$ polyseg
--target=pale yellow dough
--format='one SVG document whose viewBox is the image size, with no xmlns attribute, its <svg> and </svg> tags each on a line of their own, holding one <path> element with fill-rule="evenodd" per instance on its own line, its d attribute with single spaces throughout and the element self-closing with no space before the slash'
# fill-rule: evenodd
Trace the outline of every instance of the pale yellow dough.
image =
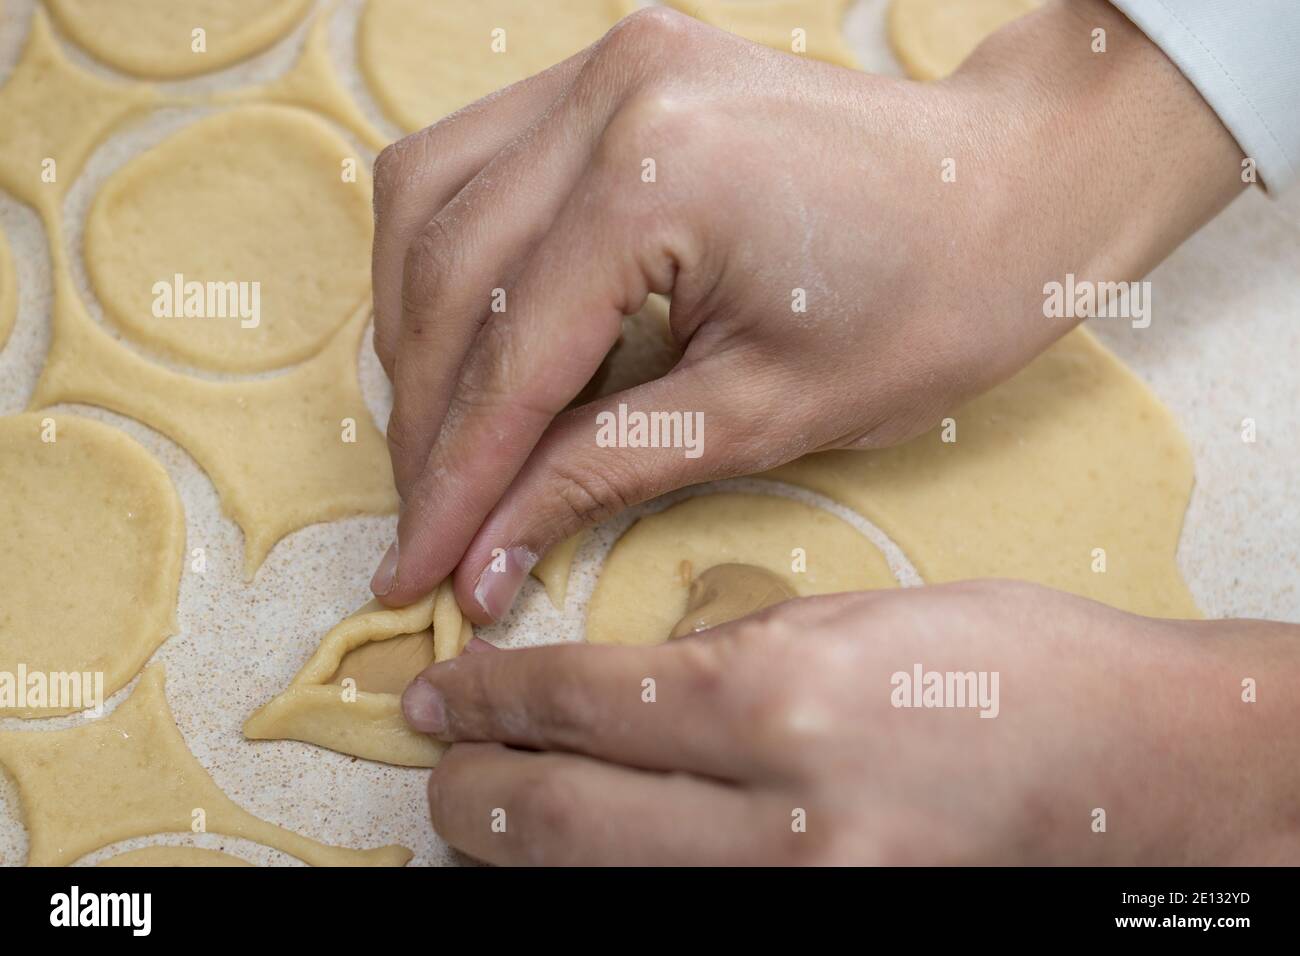
<svg viewBox="0 0 1300 956">
<path fill-rule="evenodd" d="M 100 863 L 101 867 L 252 867 L 251 863 L 238 857 L 219 851 L 197 847 L 183 846 L 160 845 L 146 847 L 116 855 Z"/>
<path fill-rule="evenodd" d="M 370 122 L 342 86 L 331 63 L 328 44 L 328 24 L 333 8 L 329 5 L 316 14 L 307 33 L 299 56 L 292 68 L 281 76 L 263 85 L 250 88 L 242 87 L 214 96 L 215 102 L 245 102 L 253 100 L 276 102 L 313 109 L 340 124 L 357 136 L 363 145 L 377 151 L 387 145 L 389 139 Z"/>
<path fill-rule="evenodd" d="M 544 70 L 592 44 L 635 7 L 629 0 L 472 0 L 368 0 L 358 27 L 359 64 L 367 83 L 383 110 L 407 132 L 414 132 L 495 91 Z M 493 30 L 504 30 L 505 52 L 493 52 Z"/>
<path fill-rule="evenodd" d="M 66 865 L 99 848 L 129 838 L 167 832 L 191 832 L 201 809 L 205 832 L 244 838 L 281 850 L 313 865 L 337 866 L 352 865 L 403 866 L 412 857 L 410 851 L 399 846 L 354 850 L 323 844 L 254 817 L 226 797 L 187 748 L 168 707 L 161 664 L 146 669 L 132 695 L 107 716 L 67 730 L 40 732 L 0 732 L 0 761 L 16 781 L 29 841 L 28 866 Z"/>
<path fill-rule="evenodd" d="M 698 573 L 720 564 L 736 563 L 753 565 L 775 573 L 791 585 L 799 596 L 890 587 L 897 585 L 882 554 L 864 535 L 834 515 L 802 502 L 778 496 L 720 493 L 695 497 L 637 521 L 614 545 L 605 563 L 588 608 L 585 637 L 591 643 L 641 645 L 663 643 L 687 609 L 690 582 Z M 795 549 L 802 549 L 805 570 L 797 572 Z"/>
<path fill-rule="evenodd" d="M 113 339 L 86 315 L 56 247 L 53 342 L 31 403 L 34 409 L 66 401 L 102 406 L 138 420 L 170 437 L 193 455 L 215 485 L 225 511 L 245 533 L 245 575 L 250 579 L 273 545 L 286 534 L 310 524 L 356 514 L 395 513 L 398 504 L 385 440 L 373 424 L 356 382 L 356 358 L 366 314 L 361 311 L 341 329 L 318 356 L 282 375 L 251 381 L 213 382 L 175 373 L 145 360 Z"/>
<path fill-rule="evenodd" d="M 288 32 L 307 10 L 311 0 L 45 0 L 61 26 L 81 47 L 103 62 L 134 75 L 160 79 L 186 77 L 219 69 L 262 51 Z M 192 31 L 198 28 L 205 30 L 206 52 L 195 52 L 192 47 Z"/>
<path fill-rule="evenodd" d="M 795 53 L 849 68 L 858 69 L 858 61 L 843 38 L 841 24 L 851 0 L 667 0 L 668 5 L 710 24 L 760 44 L 789 53 Z M 803 49 L 796 49 L 796 30 L 804 31 L 799 36 Z"/>
<path fill-rule="evenodd" d="M 4 346 L 13 327 L 17 311 L 17 284 L 11 254 L 4 233 L 0 230 L 0 349 Z"/>
<path fill-rule="evenodd" d="M 55 42 L 44 11 L 38 6 L 32 16 L 30 33 L 21 58 L 12 75 L 0 87 L 0 186 L 39 210 L 51 235 L 51 246 L 57 246 L 59 211 L 68 186 L 75 180 L 93 150 L 116 123 L 159 102 L 157 93 L 147 86 L 109 82 L 71 64 Z"/>
<path fill-rule="evenodd" d="M 1012 379 L 953 413 L 956 442 L 942 442 L 942 427 L 895 448 L 871 452 L 835 451 L 802 458 L 767 475 L 820 492 L 866 516 L 897 543 L 927 583 L 993 576 L 1038 582 L 1140 614 L 1190 619 L 1200 615 L 1177 567 L 1176 552 L 1193 481 L 1192 455 L 1172 416 L 1140 381 L 1086 332 L 1080 329 L 1065 337 Z"/>
<path fill-rule="evenodd" d="M 888 18 L 888 36 L 895 54 L 910 77 L 920 80 L 937 80 L 953 72 L 985 38 L 1006 24 L 1038 7 L 1041 0 L 892 0 Z"/>
<path fill-rule="evenodd" d="M 585 529 L 560 542 L 551 548 L 532 569 L 531 574 L 542 583 L 553 606 L 558 610 L 563 610 L 574 556 L 586 535 Z"/>
<path fill-rule="evenodd" d="M 181 503 L 167 473 L 141 446 L 118 430 L 83 417 L 24 414 L 0 418 L 0 523 L 5 541 L 0 551 L 0 673 L 18 676 L 20 666 L 50 682 L 59 674 L 101 674 L 104 698 L 125 686 L 175 627 L 175 611 L 185 543 L 185 524 Z M 82 699 L 81 706 L 17 707 L 0 700 L 0 716 L 34 717 L 68 713 L 104 702 Z M 94 677 L 84 688 L 94 694 Z"/>
<path fill-rule="evenodd" d="M 473 634 L 470 625 L 463 618 L 447 581 L 431 595 L 403 609 L 386 609 L 373 600 L 328 632 L 315 652 L 284 691 L 249 717 L 243 728 L 245 736 L 254 739 L 295 739 L 363 758 L 404 766 L 433 767 L 446 746 L 409 728 L 402 715 L 399 694 L 370 692 L 345 687 L 331 682 L 347 652 L 372 642 L 433 630 L 436 660 L 442 661 L 458 655 Z"/>
<path fill-rule="evenodd" d="M 282 367 L 316 353 L 369 295 L 369 254 L 372 231 L 371 186 L 364 164 L 356 160 L 356 181 L 343 181 L 343 160 L 353 157 L 353 149 L 320 118 L 302 109 L 273 105 L 246 105 L 202 119 L 133 159 L 109 178 L 96 197 L 85 228 L 86 265 L 105 312 L 138 344 L 193 366 L 230 371 L 255 371 Z M 154 315 L 155 283 L 171 284 L 178 273 L 186 283 L 260 283 L 260 316 L 255 327 L 237 317 Z"/>
</svg>

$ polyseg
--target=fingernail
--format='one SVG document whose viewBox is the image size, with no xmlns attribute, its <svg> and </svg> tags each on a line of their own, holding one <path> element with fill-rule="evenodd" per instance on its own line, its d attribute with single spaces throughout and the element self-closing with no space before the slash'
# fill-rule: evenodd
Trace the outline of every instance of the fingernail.
<svg viewBox="0 0 1300 956">
<path fill-rule="evenodd" d="M 405 718 L 412 727 L 422 732 L 435 735 L 445 733 L 447 729 L 446 711 L 443 695 L 423 679 L 417 678 L 408 685 L 402 696 L 402 707 Z"/>
<path fill-rule="evenodd" d="M 482 610 L 493 620 L 500 620 L 508 611 L 525 577 L 537 562 L 538 556 L 523 547 L 515 547 L 493 557 L 481 573 L 475 586 L 474 597 Z"/>
<path fill-rule="evenodd" d="M 493 652 L 499 650 L 496 646 L 480 638 L 474 637 L 464 646 L 463 653 L 470 654 Z"/>
<path fill-rule="evenodd" d="M 371 580 L 370 586 L 373 593 L 378 596 L 383 596 L 392 591 L 395 586 L 398 561 L 398 544 L 396 539 L 387 550 Z"/>
</svg>

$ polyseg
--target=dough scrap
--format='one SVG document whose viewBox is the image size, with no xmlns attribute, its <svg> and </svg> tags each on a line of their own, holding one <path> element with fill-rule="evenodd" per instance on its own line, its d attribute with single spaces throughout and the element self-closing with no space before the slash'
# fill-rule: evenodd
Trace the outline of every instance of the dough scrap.
<svg viewBox="0 0 1300 956">
<path fill-rule="evenodd" d="M 716 493 L 691 498 L 658 513 L 641 518 L 615 543 L 603 567 L 588 608 L 585 637 L 590 643 L 644 645 L 663 643 L 686 612 L 690 582 L 698 573 L 720 564 L 739 563 L 765 568 L 789 582 L 800 596 L 892 587 L 897 583 L 880 551 L 860 532 L 831 513 L 793 499 L 767 495 Z M 792 567 L 796 547 L 806 554 L 806 571 L 796 573 Z"/>
<path fill-rule="evenodd" d="M 236 856 L 219 851 L 199 847 L 185 846 L 159 845 L 145 847 L 115 855 L 97 865 L 103 867 L 251 867 L 255 865 Z"/>
<path fill-rule="evenodd" d="M 85 226 L 85 265 L 107 316 L 134 341 L 156 352 L 200 368 L 246 372 L 280 368 L 315 354 L 369 296 L 369 252 L 373 228 L 370 177 L 358 162 L 355 182 L 343 182 L 342 164 L 354 151 L 324 120 L 302 109 L 277 105 L 243 105 L 199 120 L 132 159 L 108 178 L 95 199 Z M 173 286 L 177 274 L 187 283 L 260 283 L 260 316 L 255 327 L 240 317 L 159 317 L 154 314 L 155 282 Z"/>
<path fill-rule="evenodd" d="M 627 0 L 476 0 L 471 4 L 450 0 L 369 0 L 360 18 L 358 29 L 359 68 L 382 110 L 407 132 L 414 132 L 495 91 L 552 66 L 594 43 L 635 6 Z M 493 30 L 505 30 L 505 52 L 492 52 Z"/>
<path fill-rule="evenodd" d="M 388 145 L 389 139 L 369 121 L 340 83 L 330 59 L 328 40 L 328 24 L 334 8 L 329 7 L 316 14 L 306 35 L 299 57 L 288 72 L 264 85 L 217 93 L 212 100 L 219 103 L 235 103 L 256 100 L 282 103 L 314 110 L 342 125 L 358 137 L 363 145 L 377 151 Z"/>
<path fill-rule="evenodd" d="M 402 866 L 411 859 L 411 851 L 396 845 L 362 851 L 327 845 L 254 817 L 228 798 L 189 751 L 168 707 L 161 664 L 146 668 L 134 692 L 109 715 L 68 730 L 0 732 L 0 761 L 16 780 L 29 839 L 28 866 L 66 865 L 97 849 L 125 839 L 165 832 L 190 832 L 198 808 L 204 812 L 206 832 L 249 839 L 290 854 L 312 865 Z"/>
<path fill-rule="evenodd" d="M 175 614 L 185 543 L 185 523 L 181 502 L 166 471 L 141 446 L 118 430 L 79 416 L 22 414 L 0 418 L 0 528 L 4 529 L 4 547 L 0 549 L 0 575 L 4 596 L 0 609 L 0 675 L 39 674 L 52 693 L 71 691 L 70 684 L 55 684 L 56 676 L 102 675 L 102 686 L 77 680 L 78 707 L 15 706 L 23 700 L 0 701 L 0 716 L 47 717 L 95 707 L 130 681 L 160 644 L 176 630 Z"/>
<path fill-rule="evenodd" d="M 1040 0 L 892 0 L 888 16 L 887 32 L 892 49 L 908 75 L 914 79 L 930 81 L 942 78 L 953 72 L 985 38 L 1006 24 L 1040 6 Z"/>
<path fill-rule="evenodd" d="M 156 366 L 115 341 L 86 314 L 56 246 L 54 273 L 53 341 L 30 407 L 34 409 L 62 402 L 80 402 L 103 407 L 138 420 L 171 438 L 193 455 L 215 485 L 224 510 L 242 529 L 245 541 L 244 575 L 250 580 L 274 544 L 284 536 L 307 525 L 356 514 L 394 514 L 398 505 L 386 443 L 371 419 L 356 381 L 356 358 L 366 313 L 358 312 L 313 359 L 273 378 L 224 382 L 201 380 Z M 355 442 L 343 439 L 353 429 Z"/>
<path fill-rule="evenodd" d="M 117 123 L 156 104 L 160 98 L 152 88 L 137 84 L 128 85 L 106 81 L 70 63 L 54 40 L 45 12 L 39 7 L 33 12 L 28 42 L 14 71 L 0 90 L 0 186 L 39 211 L 50 233 L 50 243 L 54 247 L 61 206 L 67 188 L 76 178 L 94 149 Z M 54 182 L 45 182 L 45 160 L 54 159 Z"/>
<path fill-rule="evenodd" d="M 902 549 L 928 584 L 992 575 L 1041 583 L 1139 614 L 1183 618 L 1200 617 L 1179 571 L 1175 554 L 1193 482 L 1192 454 L 1173 417 L 1141 381 L 1082 328 L 1069 334 L 1011 379 L 955 412 L 956 442 L 942 442 L 942 426 L 902 445 L 878 451 L 835 451 L 804 457 L 765 476 L 810 488 L 866 516 Z M 1094 572 L 1094 548 L 1105 548 L 1105 573 Z"/>
<path fill-rule="evenodd" d="M 805 48 L 802 55 L 852 69 L 859 69 L 858 61 L 843 37 L 841 26 L 845 13 L 852 0 L 666 0 L 667 4 L 702 21 L 781 52 L 795 53 L 793 30 L 802 29 Z"/>
<path fill-rule="evenodd" d="M 552 547 L 531 570 L 532 576 L 542 583 L 553 606 L 561 612 L 564 608 L 573 559 L 587 532 L 583 530 Z"/>
<path fill-rule="evenodd" d="M 136 76 L 159 79 L 175 79 L 214 71 L 257 54 L 285 35 L 307 10 L 311 0 L 112 0 L 46 0 L 61 28 L 82 48 L 106 64 Z M 199 53 L 192 50 L 192 30 L 205 29 L 206 52 Z"/>
<path fill-rule="evenodd" d="M 17 283 L 11 254 L 4 233 L 0 230 L 0 349 L 4 346 L 13 328 L 17 312 Z"/>
<path fill-rule="evenodd" d="M 286 689 L 248 718 L 242 731 L 250 739 L 295 739 L 355 756 L 402 766 L 435 767 L 446 745 L 408 727 L 401 712 L 400 694 L 347 689 L 333 682 L 346 656 L 355 649 L 403 635 L 418 635 L 432 630 L 436 660 L 445 660 L 459 653 L 472 635 L 472 628 L 462 617 L 449 582 L 444 582 L 433 594 L 403 609 L 388 609 L 373 600 L 330 630 L 317 649 Z"/>
</svg>

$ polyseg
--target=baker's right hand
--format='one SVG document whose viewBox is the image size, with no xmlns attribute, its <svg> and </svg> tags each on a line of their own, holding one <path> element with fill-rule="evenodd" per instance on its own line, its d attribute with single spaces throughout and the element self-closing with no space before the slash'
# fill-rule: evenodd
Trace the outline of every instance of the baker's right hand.
<svg viewBox="0 0 1300 956">
<path fill-rule="evenodd" d="M 1071 273 L 1117 281 L 1138 278 L 1239 190 L 1237 146 L 1199 96 L 1157 49 L 1103 0 L 1054 4 L 997 34 L 948 82 L 924 85 L 855 72 L 759 47 L 662 8 L 633 14 L 585 52 L 388 148 L 376 162 L 374 273 L 376 349 L 395 386 L 388 436 L 402 508 L 397 538 L 371 584 L 389 606 L 410 603 L 454 571 L 457 598 L 470 619 L 483 623 L 504 614 L 533 561 L 557 541 L 630 505 L 687 484 L 765 470 L 817 449 L 878 447 L 917 435 L 966 398 L 1008 377 L 1071 325 L 1043 318 L 1043 285 Z M 665 377 L 566 411 L 619 336 L 621 315 L 637 311 L 650 291 L 672 295 L 671 331 L 685 355 Z M 610 448 L 597 445 L 598 414 L 624 404 L 632 411 L 702 413 L 702 454 L 689 458 L 683 448 Z M 1107 55 L 1090 53 L 1089 32 L 1098 24 L 1109 31 Z"/>
</svg>

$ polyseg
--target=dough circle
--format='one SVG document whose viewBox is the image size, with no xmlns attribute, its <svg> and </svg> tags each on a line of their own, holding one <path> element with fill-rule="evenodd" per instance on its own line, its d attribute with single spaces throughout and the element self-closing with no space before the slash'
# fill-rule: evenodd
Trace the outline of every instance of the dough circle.
<svg viewBox="0 0 1300 956">
<path fill-rule="evenodd" d="M 897 586 L 882 553 L 856 529 L 829 512 L 790 498 L 751 494 L 719 493 L 697 496 L 637 521 L 614 545 L 602 569 L 587 612 L 586 639 L 591 643 L 637 645 L 662 644 L 686 611 L 690 579 L 706 569 L 726 562 L 760 566 L 782 577 L 801 596 Z M 806 570 L 798 573 L 791 570 L 796 547 L 806 555 Z M 683 561 L 690 564 L 689 574 L 683 573 Z"/>
<path fill-rule="evenodd" d="M 888 35 L 892 49 L 910 77 L 920 80 L 936 80 L 951 74 L 985 38 L 1006 24 L 1036 8 L 1041 0 L 892 0 L 888 18 Z"/>
<path fill-rule="evenodd" d="M 124 686 L 168 635 L 172 634 L 185 539 L 182 505 L 166 471 L 141 446 L 116 429 L 82 417 L 28 413 L 0 419 L 0 525 L 4 530 L 4 547 L 0 549 L 0 575 L 5 597 L 0 609 L 0 674 L 40 673 L 47 682 L 56 674 L 102 673 L 105 698 Z M 68 713 L 84 707 L 26 707 L 0 708 L 1 716 L 34 717 Z"/>
<path fill-rule="evenodd" d="M 137 343 L 192 365 L 217 370 L 250 372 L 282 367 L 318 352 L 368 295 L 372 219 L 369 176 L 358 168 L 356 182 L 344 182 L 342 162 L 354 155 L 351 147 L 321 119 L 303 110 L 279 105 L 248 105 L 201 119 L 131 161 L 109 177 L 94 202 L 85 227 L 85 262 L 96 291 L 110 317 Z M 173 302 L 168 317 L 155 317 L 156 282 L 174 286 L 177 274 L 187 283 L 259 283 L 259 313 L 255 324 L 238 316 L 176 317 L 185 301 Z"/>
<path fill-rule="evenodd" d="M 544 70 L 595 42 L 635 6 L 627 0 L 479 0 L 469 4 L 455 0 L 369 0 L 360 20 L 358 30 L 359 64 L 366 81 L 382 109 L 407 132 L 414 132 L 495 91 Z M 493 52 L 494 30 L 504 30 L 505 51 Z"/>
<path fill-rule="evenodd" d="M 114 0 L 46 0 L 61 28 L 81 47 L 106 64 L 137 76 L 160 79 L 187 77 L 216 70 L 258 53 L 287 33 L 309 8 L 309 0 Z M 193 51 L 192 31 L 199 27 L 205 31 L 206 52 Z"/>
</svg>

